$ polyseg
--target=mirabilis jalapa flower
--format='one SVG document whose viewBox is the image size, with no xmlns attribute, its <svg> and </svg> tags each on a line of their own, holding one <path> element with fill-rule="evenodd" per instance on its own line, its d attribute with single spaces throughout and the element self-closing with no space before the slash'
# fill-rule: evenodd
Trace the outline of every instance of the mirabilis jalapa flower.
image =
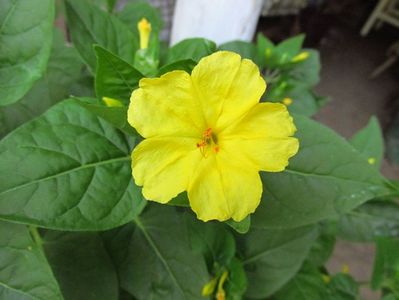
<svg viewBox="0 0 399 300">
<path fill-rule="evenodd" d="M 266 84 L 260 74 L 257 66 L 250 60 L 241 58 L 238 54 L 226 51 L 219 51 L 201 59 L 190 75 L 186 72 L 178 70 L 167 73 L 158 78 L 145 78 L 140 81 L 139 88 L 132 93 L 128 114 L 128 122 L 145 138 L 132 152 L 132 172 L 136 184 L 143 187 L 142 192 L 146 199 L 165 204 L 181 192 L 187 191 L 190 205 L 199 219 L 206 221 L 214 219 L 221 221 L 231 219 L 239 222 L 258 207 L 261 198 L 262 186 L 259 171 L 277 172 L 283 171 L 288 164 L 288 159 L 298 152 L 298 140 L 292 136 L 296 129 L 285 105 L 278 103 L 258 103 L 266 88 Z"/>
</svg>

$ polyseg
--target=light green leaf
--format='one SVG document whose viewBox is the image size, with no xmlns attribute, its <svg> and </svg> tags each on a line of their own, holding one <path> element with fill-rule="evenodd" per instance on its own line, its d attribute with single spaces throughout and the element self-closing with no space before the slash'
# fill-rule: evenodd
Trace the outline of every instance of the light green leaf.
<svg viewBox="0 0 399 300">
<path fill-rule="evenodd" d="M 255 213 L 251 216 L 252 226 L 267 228 L 290 228 L 313 223 L 318 221 L 345 213 L 365 202 L 376 197 L 391 193 L 386 186 L 386 181 L 374 167 L 370 166 L 356 150 L 346 141 L 330 129 L 305 117 L 297 115 L 294 120 L 298 130 L 296 135 L 300 144 L 300 150 L 290 161 L 288 166 L 284 172 L 276 173 L 261 173 L 264 189 L 261 203 Z"/>
<path fill-rule="evenodd" d="M 0 138 L 4 136 L 20 125 L 40 115 L 50 107 L 69 95 L 71 85 L 78 79 L 81 66 L 77 52 L 73 48 L 65 46 L 62 34 L 58 31 L 55 31 L 52 50 L 48 64 L 47 69 L 41 79 L 36 82 L 33 87 L 24 97 L 14 104 L 4 107 L 0 107 Z"/>
<path fill-rule="evenodd" d="M 216 51 L 216 44 L 212 41 L 206 39 L 200 38 L 189 38 L 191 39 L 186 39 L 176 44 L 169 49 L 166 60 L 166 65 L 177 61 L 191 59 L 197 62 L 203 57 L 211 54 Z"/>
<path fill-rule="evenodd" d="M 140 189 L 133 183 L 130 165 L 130 152 L 135 139 L 134 136 L 128 141 L 126 136 L 110 124 L 84 109 L 73 100 L 66 100 L 53 107 L 42 116 L 20 127 L 0 142 L 0 219 L 63 230 L 101 230 L 119 226 L 132 220 L 140 211 L 144 203 Z"/>
<path fill-rule="evenodd" d="M 61 300 L 63 299 L 57 283 L 43 253 L 39 246 L 34 243 L 26 227 L 22 225 L 18 225 L 0 221 L 0 299 L 7 300 L 28 300 L 32 299 L 39 300 Z"/>
<path fill-rule="evenodd" d="M 340 238 L 358 242 L 373 242 L 378 237 L 399 236 L 399 205 L 393 202 L 382 201 L 373 202 L 367 203 L 355 210 L 341 216 L 337 224 L 338 234 Z"/>
<path fill-rule="evenodd" d="M 250 231 L 245 235 L 239 236 L 239 244 L 243 258 L 243 262 L 248 278 L 248 287 L 245 295 L 250 298 L 262 299 L 271 295 L 275 292 L 291 279 L 299 270 L 308 253 L 313 242 L 317 236 L 317 231 L 315 226 L 302 227 L 290 230 L 270 230 L 259 228 L 252 225 Z"/>
<path fill-rule="evenodd" d="M 383 157 L 384 149 L 384 144 L 381 127 L 380 126 L 377 118 L 374 116 L 370 118 L 370 119 L 367 125 L 353 136 L 349 142 L 362 154 L 366 161 L 373 165 L 378 169 L 380 168 Z"/>
<path fill-rule="evenodd" d="M 114 262 L 118 268 L 121 287 L 138 299 L 160 299 L 164 300 L 171 299 L 175 300 L 184 299 L 204 299 L 201 295 L 202 288 L 210 280 L 204 258 L 193 251 L 190 247 L 187 228 L 184 224 L 184 213 L 177 213 L 174 207 L 152 204 L 134 221 L 135 226 L 125 226 L 117 233 L 111 232 L 112 241 L 110 245 L 111 252 L 114 257 Z"/>
<path fill-rule="evenodd" d="M 128 105 L 131 94 L 134 89 L 138 87 L 138 82 L 144 76 L 132 66 L 120 58 L 114 55 L 105 49 L 99 46 L 94 46 L 97 58 L 97 66 L 95 84 L 97 98 L 101 99 L 107 97 L 120 100 L 126 105 Z"/>
<path fill-rule="evenodd" d="M 266 61 L 268 64 L 271 58 L 272 60 L 271 56 L 275 47 L 273 43 L 266 37 L 261 33 L 258 33 L 257 37 L 257 41 L 256 45 L 257 49 L 257 55 L 259 59 L 260 64 L 258 65 L 262 68 L 264 68 L 266 64 Z"/>
<path fill-rule="evenodd" d="M 54 17 L 55 4 L 53 0 L 0 0 L 0 106 L 14 103 L 26 94 L 32 86 L 34 82 L 40 78 L 45 70 L 50 53 L 52 41 L 52 25 Z"/>
<path fill-rule="evenodd" d="M 127 63 L 133 63 L 134 55 L 138 47 L 138 41 L 128 27 L 124 24 L 116 17 L 107 13 L 94 5 L 89 3 L 85 0 L 65 0 L 66 14 L 67 15 L 68 27 L 71 33 L 72 41 L 83 59 L 94 73 L 96 65 L 96 60 L 93 48 L 93 44 L 97 44 L 125 60 Z"/>
<path fill-rule="evenodd" d="M 239 233 L 243 234 L 247 233 L 250 228 L 251 222 L 251 218 L 249 214 L 248 216 L 241 221 L 239 222 L 237 222 L 231 219 L 225 222 L 225 223 L 231 227 Z"/>
<path fill-rule="evenodd" d="M 50 231 L 45 234 L 43 246 L 49 262 L 60 285 L 61 290 L 64 296 L 65 300 L 75 300 L 79 299 L 90 300 L 118 300 L 119 286 L 116 271 L 104 247 L 101 239 L 97 233 L 79 233 L 57 232 Z"/>
</svg>

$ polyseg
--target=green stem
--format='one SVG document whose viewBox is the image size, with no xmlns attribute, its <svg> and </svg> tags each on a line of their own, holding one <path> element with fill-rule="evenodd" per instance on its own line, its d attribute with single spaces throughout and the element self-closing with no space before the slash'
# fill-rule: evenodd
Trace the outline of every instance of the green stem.
<svg viewBox="0 0 399 300">
<path fill-rule="evenodd" d="M 35 244 L 43 251 L 43 241 L 38 231 L 37 227 L 33 226 L 29 226 L 29 230 Z"/>
</svg>

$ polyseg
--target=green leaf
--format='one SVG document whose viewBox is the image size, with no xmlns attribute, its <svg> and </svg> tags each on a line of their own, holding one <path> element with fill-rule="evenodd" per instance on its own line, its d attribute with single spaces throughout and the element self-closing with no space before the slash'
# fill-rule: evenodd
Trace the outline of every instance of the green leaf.
<svg viewBox="0 0 399 300">
<path fill-rule="evenodd" d="M 134 3 L 128 3 L 118 15 L 117 15 L 120 20 L 127 25 L 137 38 L 139 41 L 139 34 L 137 26 L 138 22 L 143 18 L 146 18 L 151 24 L 151 31 L 152 31 L 151 35 L 158 35 L 158 34 L 162 28 L 162 19 L 160 13 L 158 9 L 145 2 L 138 2 Z"/>
<path fill-rule="evenodd" d="M 134 89 L 138 87 L 138 82 L 144 76 L 132 66 L 120 58 L 114 55 L 105 49 L 99 46 L 94 46 L 97 58 L 97 66 L 95 84 L 96 94 L 99 99 L 106 97 L 112 98 L 120 100 L 125 104 L 128 105 L 131 94 Z"/>
<path fill-rule="evenodd" d="M 159 69 L 158 74 L 158 76 L 160 76 L 168 72 L 176 70 L 182 70 L 188 72 L 186 73 L 191 73 L 192 69 L 195 67 L 196 63 L 196 62 L 191 59 L 186 59 L 188 60 L 182 60 L 174 62 L 170 64 L 165 65 Z"/>
<path fill-rule="evenodd" d="M 233 258 L 227 268 L 228 270 L 228 277 L 224 287 L 226 294 L 226 300 L 241 300 L 247 288 L 248 283 L 245 271 L 241 261 L 240 262 L 237 258 Z"/>
<path fill-rule="evenodd" d="M 97 233 L 83 233 L 51 232 L 45 233 L 44 240 L 44 249 L 51 266 L 58 281 L 65 300 L 74 300 L 78 299 L 93 300 L 118 300 L 119 286 L 116 271 L 104 247 L 101 239 Z"/>
<path fill-rule="evenodd" d="M 127 63 L 133 63 L 134 54 L 138 48 L 138 41 L 126 25 L 121 22 L 118 18 L 103 11 L 94 5 L 87 2 L 87 0 L 65 0 L 66 14 L 67 15 L 68 27 L 71 33 L 72 41 L 83 59 L 94 73 L 96 65 L 96 60 L 93 48 L 93 44 L 97 44 L 125 60 Z"/>
<path fill-rule="evenodd" d="M 215 276 L 220 271 L 222 267 L 229 265 L 235 254 L 236 249 L 234 237 L 226 228 L 222 223 L 214 222 L 205 223 L 194 218 L 190 215 L 187 214 L 186 220 L 189 231 L 189 237 L 192 249 L 196 252 L 202 254 L 205 258 L 208 266 L 208 270 L 212 272 Z"/>
<path fill-rule="evenodd" d="M 284 172 L 276 173 L 261 173 L 264 189 L 261 203 L 255 213 L 251 216 L 252 226 L 267 228 L 291 228 L 312 223 L 348 212 L 366 201 L 392 192 L 386 186 L 386 181 L 375 168 L 369 165 L 357 151 L 345 140 L 330 129 L 305 117 L 297 115 L 294 121 L 298 129 L 296 136 L 299 140 L 300 146 L 299 152 L 291 159 L 288 166 Z"/>
<path fill-rule="evenodd" d="M 203 57 L 211 54 L 216 51 L 216 44 L 212 41 L 206 39 L 200 38 L 189 38 L 191 39 L 186 39 L 176 44 L 169 49 L 166 60 L 166 65 L 177 61 L 190 59 L 197 62 Z"/>
<path fill-rule="evenodd" d="M 58 31 L 55 31 L 52 50 L 48 64 L 47 69 L 41 79 L 36 82 L 33 87 L 24 97 L 14 104 L 4 107 L 0 107 L 0 138 L 4 136 L 20 125 L 40 115 L 50 107 L 69 95 L 70 87 L 79 77 L 81 65 L 77 53 L 73 48 L 65 46 L 62 34 Z"/>
<path fill-rule="evenodd" d="M 380 168 L 383 157 L 384 149 L 384 144 L 381 127 L 380 126 L 377 118 L 374 116 L 369 119 L 368 125 L 358 132 L 351 138 L 350 142 L 363 156 L 370 164 L 374 165 L 378 169 Z"/>
<path fill-rule="evenodd" d="M 289 111 L 295 114 L 300 114 L 306 116 L 311 116 L 317 113 L 319 109 L 319 105 L 318 105 L 316 96 L 309 90 L 300 89 L 296 89 L 287 93 L 287 96 L 293 100 L 292 104 L 288 106 Z"/>
<path fill-rule="evenodd" d="M 380 237 L 399 236 L 399 205 L 393 202 L 383 201 L 375 202 L 367 203 L 353 211 L 341 216 L 337 224 L 338 236 L 343 239 L 358 242 L 371 242 L 375 240 L 375 238 Z"/>
<path fill-rule="evenodd" d="M 300 300 L 321 299 L 325 299 L 327 295 L 327 287 L 322 278 L 321 274 L 316 267 L 309 265 L 305 265 L 298 274 L 291 279 L 284 287 L 275 294 L 273 299 L 280 300 Z"/>
<path fill-rule="evenodd" d="M 53 0 L 1 0 L 0 5 L 0 106 L 14 103 L 27 93 L 32 86 L 34 82 L 40 78 L 45 70 L 50 53 L 52 41 L 52 30 L 55 6 Z"/>
<path fill-rule="evenodd" d="M 239 222 L 237 222 L 231 219 L 225 222 L 228 225 L 232 228 L 239 233 L 243 234 L 247 233 L 250 228 L 251 222 L 251 218 L 249 214 L 248 216 L 241 221 Z"/>
<path fill-rule="evenodd" d="M 268 62 L 272 58 L 271 55 L 275 47 L 273 43 L 261 33 L 258 33 L 257 38 L 257 45 L 256 43 L 257 51 L 257 55 L 259 59 L 259 65 L 262 69 L 263 68 L 265 67 L 267 60 Z"/>
<path fill-rule="evenodd" d="M 320 71 L 321 67 L 320 60 L 320 56 L 318 51 L 314 49 L 305 49 L 303 50 L 309 53 L 309 57 L 305 60 L 299 63 L 294 63 L 296 64 L 290 66 L 287 72 L 286 72 L 290 78 L 290 79 L 295 85 L 299 85 L 307 88 L 312 87 L 318 84 L 320 80 Z"/>
<path fill-rule="evenodd" d="M 270 230 L 256 227 L 252 225 L 250 230 L 246 235 L 238 236 L 240 249 L 243 257 L 243 262 L 248 278 L 248 287 L 245 295 L 250 298 L 264 298 L 270 296 L 290 280 L 299 270 L 308 253 L 313 242 L 317 236 L 317 229 L 313 226 L 303 227 L 290 230 Z"/>
<path fill-rule="evenodd" d="M 399 238 L 378 238 L 376 245 L 377 247 L 371 283 L 372 289 L 383 288 L 390 290 L 397 296 L 399 296 Z"/>
<path fill-rule="evenodd" d="M 333 231 L 329 223 L 325 224 L 320 224 L 320 233 L 318 237 L 312 246 L 307 259 L 308 263 L 313 265 L 316 267 L 322 267 L 328 260 L 333 252 L 335 245 L 336 240 L 335 233 L 335 227 Z"/>
<path fill-rule="evenodd" d="M 284 40 L 275 47 L 275 51 L 279 52 L 280 58 L 279 64 L 285 63 L 290 61 L 292 57 L 293 57 L 299 53 L 302 47 L 305 36 L 302 34 Z"/>
<path fill-rule="evenodd" d="M 49 300 L 47 299 L 58 300 L 63 299 L 57 283 L 42 251 L 39 245 L 35 244 L 30 236 L 26 226 L 18 225 L 0 221 L 0 298 L 5 300 L 12 299 L 18 300 L 26 299 Z"/>
<path fill-rule="evenodd" d="M 66 100 L 53 107 L 42 116 L 20 127 L 0 142 L 0 219 L 36 225 L 48 228 L 67 230 L 103 230 L 127 223 L 139 213 L 144 203 L 140 189 L 134 185 L 131 175 L 130 154 L 134 138 L 129 142 L 125 136 L 110 124 L 84 109 L 75 100 Z"/>
<path fill-rule="evenodd" d="M 152 204 L 134 221 L 135 226 L 125 226 L 116 234 L 114 230 L 111 235 L 112 239 L 110 246 L 114 261 L 118 268 L 121 287 L 138 299 L 174 299 L 204 299 L 201 295 L 202 287 L 210 280 L 204 258 L 191 249 L 187 229 L 184 220 L 184 213 L 177 213 L 174 207 Z"/>
<path fill-rule="evenodd" d="M 332 278 L 328 285 L 328 293 L 327 300 L 355 300 L 359 299 L 359 285 L 349 274 L 339 273 L 332 277 Z"/>
<path fill-rule="evenodd" d="M 243 41 L 234 41 L 226 43 L 225 43 L 219 46 L 219 49 L 222 50 L 232 51 L 238 53 L 242 58 L 246 58 L 251 60 L 255 62 L 255 63 L 259 65 L 259 61 L 258 54 L 256 46 L 252 43 Z"/>
</svg>

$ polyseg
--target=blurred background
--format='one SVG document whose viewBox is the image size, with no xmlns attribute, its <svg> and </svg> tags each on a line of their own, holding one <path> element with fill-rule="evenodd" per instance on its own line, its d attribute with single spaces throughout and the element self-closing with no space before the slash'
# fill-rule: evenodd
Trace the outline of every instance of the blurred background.
<svg viewBox="0 0 399 300">
<path fill-rule="evenodd" d="M 254 41 L 257 33 L 261 32 L 275 43 L 300 33 L 306 33 L 305 47 L 316 48 L 320 51 L 322 64 L 321 81 L 315 90 L 321 95 L 329 96 L 328 102 L 314 117 L 348 139 L 366 125 L 371 116 L 375 115 L 381 124 L 385 139 L 385 158 L 381 171 L 387 178 L 399 179 L 399 0 L 217 0 L 148 0 L 151 4 L 159 9 L 164 22 L 161 38 L 165 43 L 174 44 L 187 37 L 203 37 L 214 41 L 218 44 L 234 40 Z M 331 272 L 338 272 L 343 268 L 360 281 L 368 281 L 371 276 L 375 248 L 372 244 L 354 244 L 340 240 L 328 265 Z M 380 295 L 364 287 L 361 292 L 362 299 L 380 299 Z M 122 7 L 133 0 L 118 0 L 117 7 Z M 58 24 L 63 27 L 63 19 Z"/>
</svg>

